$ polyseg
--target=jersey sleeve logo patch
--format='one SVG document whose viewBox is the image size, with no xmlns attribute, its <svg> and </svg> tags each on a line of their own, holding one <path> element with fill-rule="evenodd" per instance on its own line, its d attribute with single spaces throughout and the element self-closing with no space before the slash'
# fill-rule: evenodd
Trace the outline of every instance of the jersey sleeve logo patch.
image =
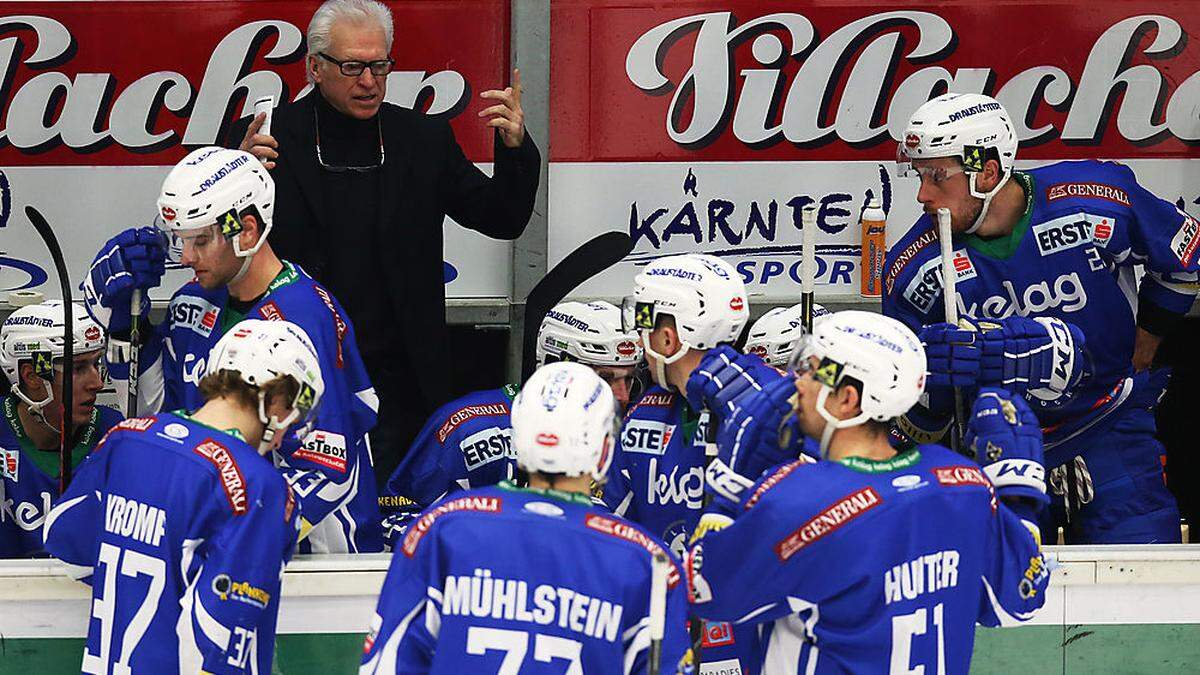
<svg viewBox="0 0 1200 675">
<path fill-rule="evenodd" d="M 19 450 L 7 450 L 0 447 L 0 469 L 4 478 L 7 478 L 15 482 L 19 480 Z"/>
<path fill-rule="evenodd" d="M 437 519 L 446 514 L 459 511 L 470 511 L 492 513 L 500 513 L 502 505 L 502 498 L 496 497 L 473 496 L 455 499 L 435 507 L 419 519 L 408 530 L 403 541 L 401 550 L 407 557 L 412 558 L 421 540 L 429 531 Z"/>
<path fill-rule="evenodd" d="M 1200 239 L 1197 235 L 1200 231 L 1200 225 L 1193 217 L 1185 215 L 1185 220 L 1170 242 L 1171 250 L 1184 267 L 1190 267 Z"/>
<path fill-rule="evenodd" d="M 786 561 L 808 545 L 834 532 L 849 522 L 876 507 L 883 501 L 873 487 L 867 486 L 840 499 L 822 511 L 775 545 L 775 551 L 781 561 Z"/>
<path fill-rule="evenodd" d="M 128 418 L 117 423 L 110 431 L 125 430 L 137 432 L 141 433 L 146 431 L 157 421 L 152 417 L 144 417 L 140 418 Z"/>
<path fill-rule="evenodd" d="M 666 554 L 665 549 L 650 537 L 629 523 L 600 514 L 592 513 L 585 516 L 585 526 L 591 529 L 613 537 L 633 543 L 643 548 L 652 555 L 662 552 Z M 668 588 L 674 588 L 679 582 L 681 578 L 678 569 L 672 564 L 668 574 Z"/>
<path fill-rule="evenodd" d="M 274 301 L 269 301 L 261 306 L 258 310 L 259 314 L 266 320 L 281 321 L 285 319 L 285 316 Z"/>
<path fill-rule="evenodd" d="M 1044 256 L 1092 243 L 1092 223 L 1107 222 L 1107 217 L 1085 213 L 1078 213 L 1053 219 L 1033 225 L 1032 229 L 1039 252 Z"/>
<path fill-rule="evenodd" d="M 218 470 L 227 499 L 234 515 L 244 515 L 248 510 L 248 505 L 246 485 L 243 475 L 231 454 L 224 446 L 211 439 L 207 439 L 194 448 L 194 452 L 210 461 Z"/>
<path fill-rule="evenodd" d="M 515 453 L 512 448 L 511 437 L 511 428 L 490 427 L 468 437 L 459 444 L 468 471 L 473 471 L 496 461 L 510 458 L 515 460 Z"/>
<path fill-rule="evenodd" d="M 314 430 L 305 439 L 304 444 L 293 453 L 293 457 L 313 462 L 342 473 L 346 473 L 347 463 L 347 444 L 343 435 L 323 430 Z"/>
<path fill-rule="evenodd" d="M 511 413 L 508 405 L 504 403 L 481 405 L 472 405 L 461 408 L 454 412 L 445 420 L 436 433 L 436 437 L 439 444 L 445 443 L 446 439 L 463 423 L 476 417 L 489 416 L 507 416 Z"/>
<path fill-rule="evenodd" d="M 951 487 L 977 486 L 986 488 L 990 494 L 990 503 L 993 513 L 997 508 L 997 502 L 995 492 L 992 484 L 978 467 L 964 466 L 951 466 L 949 467 L 939 467 L 932 470 L 934 476 L 941 485 Z"/>
<path fill-rule="evenodd" d="M 219 314 L 219 308 L 202 297 L 190 295 L 179 295 L 171 300 L 168 311 L 172 326 L 187 328 L 205 338 L 209 337 L 216 325 Z"/>
<path fill-rule="evenodd" d="M 730 645 L 735 643 L 734 636 L 732 630 L 732 624 L 725 622 L 705 622 L 703 633 L 702 647 L 706 649 Z"/>
<path fill-rule="evenodd" d="M 621 446 L 624 451 L 634 453 L 659 456 L 663 456 L 675 432 L 675 426 L 661 421 L 630 419 L 625 424 L 621 434 Z"/>
<path fill-rule="evenodd" d="M 1081 198 L 1100 199 L 1126 206 L 1131 205 L 1128 195 L 1125 191 L 1113 186 L 1097 183 L 1060 183 L 1049 186 L 1046 191 L 1046 201 L 1051 202 L 1065 198 Z"/>
</svg>

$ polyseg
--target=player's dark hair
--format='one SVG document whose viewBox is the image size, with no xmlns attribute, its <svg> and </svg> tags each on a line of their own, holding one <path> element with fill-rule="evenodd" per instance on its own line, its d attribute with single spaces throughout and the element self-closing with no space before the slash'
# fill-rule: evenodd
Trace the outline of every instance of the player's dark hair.
<svg viewBox="0 0 1200 675">
<path fill-rule="evenodd" d="M 890 422 L 882 422 L 874 420 L 868 420 L 861 425 L 870 433 L 887 435 L 890 427 Z M 863 383 L 856 378 L 849 376 L 844 376 L 839 383 L 837 387 L 848 386 L 854 388 L 858 395 L 861 409 L 861 401 L 863 397 Z"/>
<path fill-rule="evenodd" d="M 268 404 L 280 397 L 289 404 L 294 400 L 299 390 L 299 385 L 293 377 L 286 375 L 278 377 L 258 387 L 253 386 L 243 381 L 238 370 L 222 370 L 204 376 L 199 383 L 199 391 L 206 401 L 221 397 L 231 398 L 241 405 L 257 411 L 259 389 L 266 391 Z"/>
</svg>

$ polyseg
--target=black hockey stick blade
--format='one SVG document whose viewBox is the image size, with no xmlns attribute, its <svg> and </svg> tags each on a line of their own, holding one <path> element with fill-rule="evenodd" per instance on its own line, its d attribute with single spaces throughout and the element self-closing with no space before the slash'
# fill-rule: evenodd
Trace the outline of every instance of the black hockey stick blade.
<svg viewBox="0 0 1200 675">
<path fill-rule="evenodd" d="M 33 206 L 27 205 L 25 212 L 32 225 L 43 240 L 50 254 L 59 280 L 64 314 L 64 336 L 62 403 L 63 414 L 60 423 L 61 434 L 60 441 L 60 494 L 65 492 L 70 482 L 72 470 L 71 455 L 74 434 L 73 423 L 73 396 L 74 328 L 73 323 L 74 311 L 70 281 L 62 251 L 54 232 L 42 214 Z"/>
<path fill-rule="evenodd" d="M 619 262 L 633 250 L 633 241 L 626 232 L 612 231 L 597 236 L 582 245 L 563 259 L 538 282 L 526 297 L 522 351 L 522 383 L 532 374 L 536 360 L 535 353 L 537 332 L 546 313 L 565 298 L 576 288 L 589 279 Z"/>
</svg>

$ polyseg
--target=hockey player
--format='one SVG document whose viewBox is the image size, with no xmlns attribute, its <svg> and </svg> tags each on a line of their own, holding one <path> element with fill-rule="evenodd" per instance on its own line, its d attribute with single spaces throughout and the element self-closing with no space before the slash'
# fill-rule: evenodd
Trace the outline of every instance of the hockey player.
<svg viewBox="0 0 1200 675">
<path fill-rule="evenodd" d="M 173 294 L 165 323 L 156 327 L 141 349 L 140 410 L 193 409 L 203 401 L 198 385 L 210 347 L 233 326 L 247 317 L 292 321 L 303 329 L 317 348 L 326 387 L 325 405 L 315 430 L 302 443 L 287 441 L 275 457 L 301 504 L 301 552 L 379 552 L 383 547 L 375 483 L 366 433 L 375 423 L 376 399 L 356 346 L 354 328 L 337 301 L 302 270 L 275 255 L 269 243 L 274 203 L 274 182 L 262 165 L 246 152 L 209 147 L 190 152 L 167 176 L 157 203 L 171 256 L 195 272 L 196 277 Z M 145 230 L 129 230 L 112 239 L 96 258 L 84 285 L 89 311 L 119 339 L 128 325 L 131 297 L 139 269 L 154 268 L 159 236 Z"/>
<path fill-rule="evenodd" d="M 778 307 L 769 310 L 751 325 L 743 350 L 747 354 L 753 354 L 762 358 L 768 365 L 781 369 L 786 367 L 796 344 L 802 335 L 802 304 L 797 304 L 786 308 Z M 821 305 L 813 303 L 813 318 L 831 313 Z"/>
<path fill-rule="evenodd" d="M 45 524 L 46 548 L 68 565 L 72 575 L 92 586 L 92 610 L 82 668 L 84 673 L 271 673 L 282 570 L 295 548 L 299 526 L 292 490 L 267 457 L 286 438 L 310 429 L 323 389 L 318 356 L 304 332 L 291 322 L 250 319 L 220 339 L 209 356 L 199 386 L 204 402 L 194 413 L 175 412 L 125 420 L 117 425 L 88 458 Z"/>
<path fill-rule="evenodd" d="M 968 673 L 976 622 L 994 626 L 1028 619 L 1044 602 L 1049 571 L 1040 553 L 1034 522 L 1038 506 L 1046 501 L 1042 475 L 1040 434 L 1034 417 L 1022 400 L 998 389 L 984 389 L 976 400 L 969 440 L 991 464 L 984 468 L 941 446 L 923 445 L 897 454 L 888 441 L 888 421 L 907 410 L 921 396 L 925 375 L 925 355 L 915 335 L 897 321 L 868 312 L 846 311 L 816 319 L 813 335 L 804 337 L 793 362 L 794 381 L 777 382 L 750 396 L 739 409 L 741 435 L 775 434 L 783 415 L 795 414 L 805 435 L 819 439 L 825 462 L 795 461 L 775 467 L 742 494 L 736 520 L 728 528 L 708 534 L 690 550 L 685 566 L 695 610 L 701 617 L 761 625 L 763 673 Z M 758 478 L 761 456 L 729 459 L 738 448 L 722 447 L 722 456 L 750 479 Z M 796 442 L 775 437 L 776 445 Z"/>
<path fill-rule="evenodd" d="M 0 514 L 0 558 L 27 557 L 43 553 L 42 523 L 60 494 L 60 455 L 63 388 L 65 379 L 63 363 L 64 349 L 63 304 L 57 300 L 18 308 L 4 322 L 0 332 L 0 366 L 12 385 L 9 394 L 0 398 L 4 421 L 0 425 L 0 471 L 3 475 L 3 502 Z M 104 333 L 79 305 L 73 305 L 73 367 L 72 379 L 74 440 L 71 461 L 74 468 L 122 416 L 112 408 L 96 405 L 96 398 L 103 385 L 102 358 L 104 347 Z"/>
<path fill-rule="evenodd" d="M 426 423 L 388 482 L 381 506 L 400 510 L 384 518 L 385 534 L 389 540 L 403 531 L 419 513 L 447 494 L 458 490 L 493 485 L 516 476 L 515 452 L 511 448 L 510 407 L 518 387 L 508 383 L 500 388 L 475 392 L 442 406 Z M 622 411 L 628 405 L 635 367 L 643 356 L 635 334 L 622 332 L 620 310 L 610 303 L 598 301 L 589 303 L 565 302 L 556 305 L 544 318 L 537 335 L 536 356 L 538 366 L 557 361 L 577 361 L 589 366 L 610 386 Z"/>
<path fill-rule="evenodd" d="M 1166 375 L 1147 371 L 1161 334 L 1192 305 L 1197 289 L 1200 223 L 1139 185 L 1129 167 L 1110 162 L 1072 161 L 1017 172 L 1013 166 L 1018 143 L 1012 123 L 1000 104 L 987 96 L 947 94 L 922 105 L 913 115 L 899 148 L 900 166 L 921 178 L 918 198 L 926 213 L 889 253 L 885 269 L 883 311 L 918 331 L 930 354 L 929 402 L 935 413 L 948 411 L 949 387 L 1000 386 L 1026 397 L 1044 429 L 1048 464 L 1060 519 L 1069 513 L 1068 540 L 1079 543 L 1140 543 L 1180 541 L 1179 515 L 1162 478 L 1162 446 L 1155 438 L 1154 408 Z M 933 216 L 941 206 L 951 210 L 959 311 L 967 320 L 966 330 L 943 323 L 940 259 Z M 943 424 L 921 419 L 916 410 L 905 429 L 919 439 L 935 437 Z M 1144 266 L 1146 274 L 1137 285 L 1134 266 Z"/>
<path fill-rule="evenodd" d="M 660 541 L 643 529 L 592 505 L 589 493 L 591 481 L 603 483 L 610 463 L 615 425 L 614 401 L 609 387 L 590 369 L 578 363 L 553 363 L 536 370 L 512 403 L 513 440 L 519 465 L 529 473 L 529 488 L 518 488 L 509 482 L 464 492 L 433 507 L 406 533 L 402 546 L 394 554 L 365 646 L 361 673 L 584 673 L 598 675 L 647 672 L 652 557 L 665 551 Z M 686 601 L 675 561 L 670 561 L 662 662 L 672 668 L 686 652 Z"/>
<path fill-rule="evenodd" d="M 675 555 L 681 558 L 700 521 L 704 505 L 706 455 L 705 442 L 710 413 L 730 415 L 737 392 L 785 377 L 756 356 L 737 353 L 732 347 L 750 316 L 744 284 L 730 264 L 710 255 L 688 254 L 657 259 L 636 276 L 634 294 L 625 299 L 623 315 L 630 329 L 638 330 L 654 384 L 626 414 L 610 480 L 603 493 L 604 501 L 614 512 L 644 526 L 668 543 Z M 756 670 L 744 659 L 758 650 L 751 630 L 734 632 L 728 624 L 712 624 L 704 627 L 702 653 L 705 669 L 716 668 L 748 675 Z"/>
</svg>

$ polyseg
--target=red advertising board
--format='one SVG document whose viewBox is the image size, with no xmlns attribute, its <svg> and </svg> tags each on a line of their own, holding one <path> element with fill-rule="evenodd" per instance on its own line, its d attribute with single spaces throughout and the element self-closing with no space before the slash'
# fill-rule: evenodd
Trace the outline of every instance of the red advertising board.
<svg viewBox="0 0 1200 675">
<path fill-rule="evenodd" d="M 995 2 L 980 0 L 949 2 L 914 10 L 911 3 L 854 1 L 807 3 L 736 0 L 663 3 L 620 0 L 555 0 L 552 15 L 552 160 L 561 161 L 889 160 L 903 123 L 919 103 L 947 90 L 988 92 L 1006 105 L 1018 125 L 1025 159 L 1110 157 L 1131 158 L 1196 158 L 1200 132 L 1200 47 L 1188 37 L 1200 33 L 1200 4 L 1190 0 L 1131 0 Z"/>
<path fill-rule="evenodd" d="M 223 126 L 247 111 L 246 99 L 271 93 L 279 100 L 293 100 L 304 87 L 304 32 L 318 3 L 283 0 L 240 2 L 190 0 L 174 2 L 0 2 L 0 61 L 5 78 L 0 89 L 0 166 L 128 165 L 171 165 L 185 154 L 183 147 L 210 144 L 218 140 Z M 451 116 L 458 140 L 473 161 L 491 161 L 491 133 L 474 114 L 485 106 L 478 92 L 508 84 L 509 12 L 506 0 L 413 0 L 387 3 L 394 13 L 396 70 L 389 77 L 389 101 Z"/>
</svg>

